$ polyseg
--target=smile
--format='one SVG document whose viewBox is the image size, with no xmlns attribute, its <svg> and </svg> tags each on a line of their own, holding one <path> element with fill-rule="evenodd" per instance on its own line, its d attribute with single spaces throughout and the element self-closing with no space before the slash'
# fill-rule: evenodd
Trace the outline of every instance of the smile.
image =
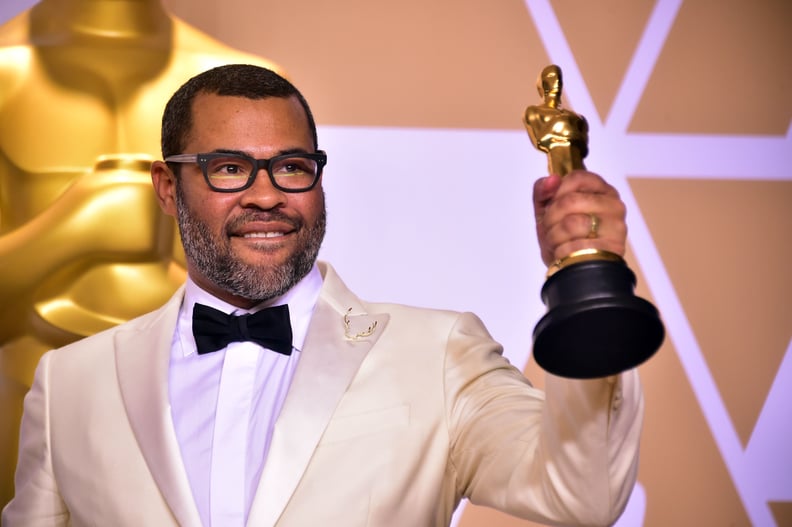
<svg viewBox="0 0 792 527">
<path fill-rule="evenodd" d="M 249 233 L 244 234 L 244 238 L 270 238 L 281 237 L 285 235 L 283 232 L 255 232 Z"/>
</svg>

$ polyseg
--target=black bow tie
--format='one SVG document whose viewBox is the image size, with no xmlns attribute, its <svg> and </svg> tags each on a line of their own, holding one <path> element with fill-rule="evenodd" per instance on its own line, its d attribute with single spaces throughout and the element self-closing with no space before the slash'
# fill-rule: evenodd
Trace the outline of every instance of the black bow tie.
<svg viewBox="0 0 792 527">
<path fill-rule="evenodd" d="M 290 355 L 292 351 L 292 334 L 288 306 L 284 305 L 267 308 L 253 314 L 236 315 L 229 315 L 210 307 L 196 303 L 193 309 L 193 320 L 192 327 L 198 354 L 204 354 L 224 348 L 231 342 L 252 341 L 264 347 L 285 355 Z"/>
</svg>

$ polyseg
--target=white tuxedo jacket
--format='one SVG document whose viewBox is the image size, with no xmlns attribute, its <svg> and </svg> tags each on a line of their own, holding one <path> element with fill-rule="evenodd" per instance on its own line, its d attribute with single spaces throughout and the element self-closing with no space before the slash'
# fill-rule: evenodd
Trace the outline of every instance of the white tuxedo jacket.
<svg viewBox="0 0 792 527">
<path fill-rule="evenodd" d="M 609 524 L 622 512 L 635 480 L 642 413 L 641 391 L 635 371 L 610 379 L 579 381 L 548 377 L 545 393 L 532 388 L 521 373 L 507 362 L 479 320 L 474 315 L 363 302 L 349 291 L 329 266 L 320 264 L 325 281 L 292 385 L 275 428 L 272 444 L 249 516 L 248 526 L 446 526 L 461 497 L 539 522 Z M 181 290 L 159 310 L 43 356 L 24 406 L 15 497 L 2 513 L 4 527 L 62 526 L 200 526 L 200 521 L 180 455 L 169 407 L 167 382 L 170 344 L 183 294 Z M 351 338 L 378 323 L 370 336 Z M 344 316 L 350 308 L 351 327 L 345 329 Z"/>
</svg>

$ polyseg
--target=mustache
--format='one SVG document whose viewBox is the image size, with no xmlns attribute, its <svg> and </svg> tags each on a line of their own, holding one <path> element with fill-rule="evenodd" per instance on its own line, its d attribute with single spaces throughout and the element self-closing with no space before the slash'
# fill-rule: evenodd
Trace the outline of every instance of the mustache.
<svg viewBox="0 0 792 527">
<path fill-rule="evenodd" d="M 287 224 L 295 230 L 299 230 L 303 225 L 303 221 L 298 218 L 293 218 L 280 211 L 248 211 L 233 219 L 226 225 L 226 234 L 231 235 L 248 223 L 255 222 L 278 222 Z"/>
</svg>

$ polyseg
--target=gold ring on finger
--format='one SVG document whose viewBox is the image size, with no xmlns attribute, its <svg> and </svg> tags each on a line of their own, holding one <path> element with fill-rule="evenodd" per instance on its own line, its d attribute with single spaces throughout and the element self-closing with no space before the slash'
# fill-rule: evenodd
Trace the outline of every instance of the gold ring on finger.
<svg viewBox="0 0 792 527">
<path fill-rule="evenodd" d="M 587 238 L 592 239 L 598 237 L 599 228 L 601 221 L 599 217 L 593 213 L 589 213 L 590 222 L 589 231 Z"/>
</svg>

